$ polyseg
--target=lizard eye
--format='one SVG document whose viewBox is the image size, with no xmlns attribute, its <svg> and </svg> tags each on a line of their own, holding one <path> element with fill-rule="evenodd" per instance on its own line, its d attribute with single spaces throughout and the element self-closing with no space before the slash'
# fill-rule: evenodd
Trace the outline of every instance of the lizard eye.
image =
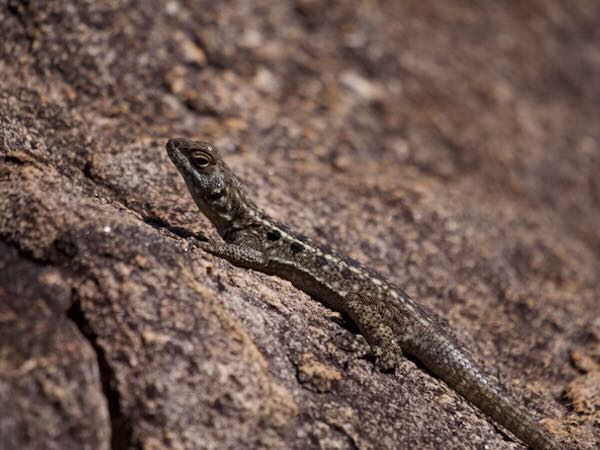
<svg viewBox="0 0 600 450">
<path fill-rule="evenodd" d="M 191 158 L 195 166 L 202 169 L 207 167 L 211 164 L 215 162 L 214 161 L 212 157 L 206 153 L 201 151 L 197 151 L 191 154 Z"/>
</svg>

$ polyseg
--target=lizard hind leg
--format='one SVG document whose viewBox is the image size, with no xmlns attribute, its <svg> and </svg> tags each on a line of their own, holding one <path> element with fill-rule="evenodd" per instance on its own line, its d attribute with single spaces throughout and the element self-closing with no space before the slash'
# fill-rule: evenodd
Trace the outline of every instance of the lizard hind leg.
<svg viewBox="0 0 600 450">
<path fill-rule="evenodd" d="M 402 352 L 397 333 L 394 330 L 394 324 L 390 316 L 383 311 L 380 303 L 369 294 L 351 293 L 346 296 L 346 301 L 347 313 L 358 328 L 368 343 L 378 368 L 383 371 L 392 371 L 397 368 Z"/>
</svg>

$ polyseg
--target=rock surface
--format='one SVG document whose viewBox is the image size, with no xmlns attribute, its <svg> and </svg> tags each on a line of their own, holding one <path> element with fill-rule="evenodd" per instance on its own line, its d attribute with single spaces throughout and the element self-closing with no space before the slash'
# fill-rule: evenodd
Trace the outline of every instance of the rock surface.
<svg viewBox="0 0 600 450">
<path fill-rule="evenodd" d="M 600 4 L 594 0 L 510 2 L 319 2 L 314 0 L 213 2 L 184 0 L 135 2 L 2 0 L 0 4 L 0 406 L 0 449 L 231 449 L 235 448 L 412 449 L 514 449 L 523 448 L 443 384 L 407 359 L 394 374 L 385 374 L 349 350 L 354 330 L 338 316 L 282 280 L 232 266 L 193 248 L 167 229 L 171 225 L 214 236 L 211 226 L 196 210 L 163 146 L 169 136 L 194 137 L 214 141 L 263 207 L 277 219 L 379 270 L 446 319 L 481 364 L 497 375 L 520 402 L 540 412 L 550 430 L 584 449 L 600 445 L 600 128 Z"/>
</svg>

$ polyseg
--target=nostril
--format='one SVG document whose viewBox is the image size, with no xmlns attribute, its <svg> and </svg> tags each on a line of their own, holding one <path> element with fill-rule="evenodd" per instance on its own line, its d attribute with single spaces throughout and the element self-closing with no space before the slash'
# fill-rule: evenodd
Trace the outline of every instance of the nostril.
<svg viewBox="0 0 600 450">
<path fill-rule="evenodd" d="M 185 141 L 185 139 L 181 138 L 173 138 L 169 139 L 166 145 L 167 149 L 175 150 L 176 149 L 180 149 Z"/>
<path fill-rule="evenodd" d="M 185 151 L 188 147 L 188 140 L 183 138 L 172 138 L 167 141 L 167 150 L 174 150 Z"/>
</svg>

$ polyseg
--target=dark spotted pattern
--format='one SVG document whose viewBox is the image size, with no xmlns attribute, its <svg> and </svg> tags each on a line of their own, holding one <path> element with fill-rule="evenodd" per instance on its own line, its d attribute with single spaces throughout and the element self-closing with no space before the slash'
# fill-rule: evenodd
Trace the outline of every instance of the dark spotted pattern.
<svg viewBox="0 0 600 450">
<path fill-rule="evenodd" d="M 346 279 L 350 279 L 353 275 L 351 270 L 349 268 L 345 267 L 344 267 L 341 272 L 342 276 Z"/>
<path fill-rule="evenodd" d="M 281 233 L 277 230 L 269 230 L 267 234 L 267 239 L 270 241 L 276 241 L 280 239 L 281 237 Z"/>
<path fill-rule="evenodd" d="M 304 250 L 304 246 L 301 244 L 297 242 L 293 242 L 290 247 L 291 251 L 295 254 L 302 252 Z"/>
<path fill-rule="evenodd" d="M 314 262 L 315 266 L 318 268 L 322 268 L 322 267 L 327 265 L 328 263 L 326 259 L 323 256 L 319 255 L 315 257 Z"/>
</svg>

